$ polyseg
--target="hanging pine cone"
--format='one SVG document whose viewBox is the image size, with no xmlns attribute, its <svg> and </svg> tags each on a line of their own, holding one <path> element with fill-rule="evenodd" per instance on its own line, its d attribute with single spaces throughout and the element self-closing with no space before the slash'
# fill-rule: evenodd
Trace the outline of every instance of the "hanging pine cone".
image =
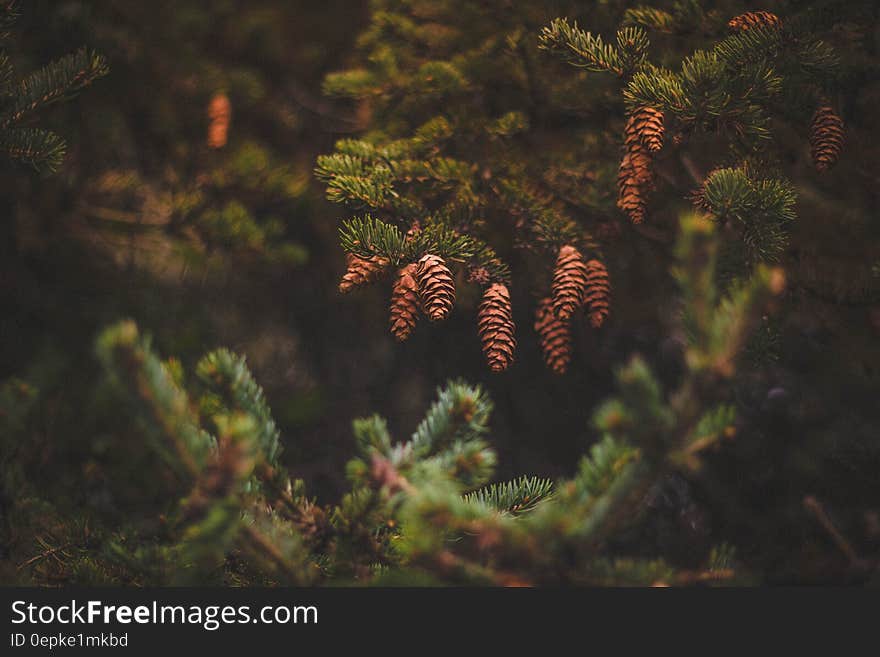
<svg viewBox="0 0 880 657">
<path fill-rule="evenodd" d="M 585 302 L 589 309 L 589 317 L 591 325 L 595 328 L 599 328 L 603 323 L 609 312 L 610 296 L 610 284 L 607 270 L 603 263 L 594 259 L 587 262 L 587 284 L 584 296 Z"/>
<path fill-rule="evenodd" d="M 508 288 L 504 284 L 494 283 L 485 290 L 478 312 L 478 331 L 482 344 L 483 351 L 490 369 L 494 372 L 504 371 L 513 362 L 516 345 L 515 333 L 515 327 L 512 316 L 511 301 Z"/>
<path fill-rule="evenodd" d="M 228 139 L 228 131 L 231 119 L 231 104 L 228 97 L 222 93 L 217 93 L 212 98 L 208 107 L 208 115 L 209 123 L 207 140 L 207 144 L 210 148 L 217 149 L 224 147 Z"/>
<path fill-rule="evenodd" d="M 633 164 L 633 153 L 627 152 L 621 162 L 618 174 L 618 196 L 617 205 L 630 219 L 632 223 L 639 224 L 643 222 L 647 211 L 646 195 L 650 184 L 650 171 L 644 168 L 644 159 L 638 153 L 640 167 L 637 171 Z"/>
<path fill-rule="evenodd" d="M 546 365 L 554 372 L 558 374 L 565 374 L 571 358 L 572 344 L 570 330 L 570 325 L 568 321 L 557 318 L 553 312 L 553 303 L 550 297 L 541 300 L 537 307 L 534 328 L 538 335 Z"/>
<path fill-rule="evenodd" d="M 837 161 L 843 146 L 844 132 L 843 122 L 832 107 L 826 105 L 818 108 L 814 115 L 811 127 L 810 139 L 812 159 L 817 170 L 821 172 L 826 170 L 833 166 Z"/>
<path fill-rule="evenodd" d="M 374 281 L 382 275 L 388 265 L 388 260 L 380 256 L 373 256 L 368 259 L 349 253 L 346 255 L 348 267 L 339 284 L 339 291 L 344 294 L 349 292 L 355 287 L 370 283 Z"/>
<path fill-rule="evenodd" d="M 664 130 L 662 112 L 646 106 L 633 111 L 628 119 L 624 134 L 625 154 L 620 164 L 617 181 L 618 187 L 618 196 L 617 205 L 630 219 L 632 223 L 638 224 L 644 221 L 647 210 L 647 195 L 653 188 L 653 161 L 652 150 L 662 149 Z"/>
<path fill-rule="evenodd" d="M 552 284 L 553 308 L 557 317 L 564 320 L 568 320 L 583 303 L 583 297 L 587 280 L 587 269 L 581 253 L 574 247 L 570 245 L 564 245 L 560 250 L 557 259 Z"/>
<path fill-rule="evenodd" d="M 393 286 L 390 309 L 390 329 L 392 333 L 400 342 L 407 339 L 415 326 L 419 312 L 419 297 L 416 276 L 417 265 L 411 262 L 400 269 L 396 280 Z"/>
<path fill-rule="evenodd" d="M 662 111 L 648 106 L 643 106 L 631 111 L 625 129 L 625 140 L 628 150 L 632 151 L 639 144 L 652 153 L 661 150 L 664 138 L 664 115 Z"/>
<path fill-rule="evenodd" d="M 423 309 L 431 321 L 437 321 L 446 318 L 452 307 L 455 299 L 455 290 L 452 274 L 441 257 L 431 254 L 427 254 L 419 261 L 416 275 L 418 282 L 418 288 L 421 296 Z"/>
<path fill-rule="evenodd" d="M 731 29 L 738 30 L 744 30 L 757 27 L 764 27 L 777 26 L 781 24 L 780 18 L 771 12 L 763 11 L 751 11 L 732 18 L 727 24 Z"/>
</svg>

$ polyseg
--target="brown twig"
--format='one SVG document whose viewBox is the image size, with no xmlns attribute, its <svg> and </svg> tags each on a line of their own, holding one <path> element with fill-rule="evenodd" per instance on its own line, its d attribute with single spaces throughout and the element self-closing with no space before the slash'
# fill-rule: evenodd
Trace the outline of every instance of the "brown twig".
<svg viewBox="0 0 880 657">
<path fill-rule="evenodd" d="M 47 558 L 52 557 L 56 559 L 61 566 L 64 563 L 58 558 L 57 553 L 62 552 L 70 546 L 70 544 L 66 544 L 53 548 L 49 548 L 47 544 L 44 541 L 40 540 L 41 544 L 48 549 L 41 553 L 23 562 L 17 566 L 17 571 Z"/>
</svg>

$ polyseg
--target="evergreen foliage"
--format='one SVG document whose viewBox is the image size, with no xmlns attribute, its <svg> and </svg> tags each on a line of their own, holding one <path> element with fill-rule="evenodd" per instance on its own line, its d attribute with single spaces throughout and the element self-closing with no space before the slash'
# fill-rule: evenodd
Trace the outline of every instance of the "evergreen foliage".
<svg viewBox="0 0 880 657">
<path fill-rule="evenodd" d="M 97 340 L 97 352 L 115 396 L 130 406 L 139 433 L 161 459 L 149 479 L 175 482 L 156 500 L 158 517 L 130 516 L 123 527 L 105 526 L 89 547 L 66 548 L 56 557 L 62 573 L 55 576 L 71 582 L 93 581 L 93 577 L 138 584 L 208 583 L 208 582 L 318 584 L 327 581 L 393 583 L 398 574 L 419 571 L 436 582 L 497 584 L 650 584 L 683 581 L 694 576 L 655 559 L 623 558 L 607 551 L 616 536 L 639 521 L 644 512 L 644 497 L 671 472 L 698 477 L 703 455 L 726 437 L 735 420 L 735 411 L 727 401 L 727 383 L 734 374 L 737 347 L 743 343 L 756 315 L 780 289 L 779 272 L 760 265 L 746 283 L 722 295 L 712 283 L 712 251 L 718 246 L 712 221 L 701 214 L 682 219 L 676 274 L 684 293 L 690 336 L 684 378 L 675 389 L 665 390 L 642 358 L 635 357 L 617 372 L 618 394 L 595 411 L 594 425 L 600 436 L 569 482 L 522 476 L 512 481 L 485 485 L 493 476 L 496 456 L 486 441 L 492 404 L 483 388 L 454 380 L 437 391 L 437 398 L 408 440 L 396 443 L 379 415 L 356 420 L 353 425 L 357 454 L 346 467 L 351 489 L 337 505 L 320 506 L 279 460 L 280 436 L 261 391 L 243 360 L 226 349 L 210 352 L 195 366 L 196 379 L 190 383 L 176 361 L 161 361 L 134 323 L 127 320 L 107 328 Z M 10 382 L 3 388 L 4 412 L 7 405 L 26 410 L 4 415 L 6 436 L 20 430 L 27 407 L 18 401 L 33 394 L 23 383 Z M 25 486 L 12 496 L 17 508 L 40 493 Z M 44 575 L 39 559 L 28 561 L 25 575 L 38 580 Z M 711 579 L 718 558 L 711 557 L 703 577 Z"/>
<path fill-rule="evenodd" d="M 54 132 L 40 128 L 29 127 L 27 123 L 31 116 L 51 104 L 68 99 L 97 79 L 107 74 L 108 70 L 107 62 L 103 56 L 84 48 L 76 52 L 51 62 L 41 69 L 18 79 L 8 52 L 0 50 L 0 149 L 8 158 L 30 166 L 39 172 L 53 172 L 59 167 L 64 157 L 66 146 L 65 141 Z M 0 4 L 0 40 L 7 41 L 19 14 L 19 3 L 15 0 L 6 0 Z"/>
<path fill-rule="evenodd" d="M 785 255 L 796 214 L 794 186 L 780 172 L 786 146 L 776 136 L 785 124 L 803 132 L 813 112 L 838 87 L 841 72 L 838 54 L 818 33 L 810 11 L 779 18 L 761 11 L 728 21 L 711 3 L 677 2 L 670 10 L 641 6 L 618 13 L 620 27 L 608 36 L 580 27 L 578 20 L 608 26 L 618 9 L 611 6 L 555 18 L 541 28 L 542 3 L 520 3 L 504 10 L 501 24 L 475 20 L 473 3 L 454 1 L 430 4 L 416 1 L 378 3 L 360 44 L 365 66 L 326 77 L 325 92 L 357 100 L 373 118 L 363 138 L 340 140 L 334 153 L 317 158 L 316 175 L 327 184 L 327 199 L 369 215 L 344 221 L 340 236 L 343 249 L 360 257 L 382 256 L 401 266 L 432 252 L 466 269 L 470 281 L 486 286 L 496 281 L 516 287 L 507 267 L 513 245 L 538 256 L 539 268 L 550 273 L 560 247 L 578 248 L 586 259 L 604 260 L 603 246 L 618 220 L 613 204 L 612 168 L 594 163 L 613 159 L 614 141 L 596 137 L 629 116 L 625 137 L 628 153 L 620 165 L 618 206 L 637 224 L 645 221 L 666 230 L 687 198 L 725 227 L 725 261 L 731 275 L 740 275 L 758 262 L 779 262 Z M 657 64 L 650 32 L 679 35 L 697 31 L 710 35 L 710 44 L 688 53 L 667 52 Z M 587 72 L 575 78 L 553 68 L 552 56 Z M 592 117 L 607 107 L 613 120 L 602 126 Z M 530 256 L 528 288 L 535 289 L 535 261 Z M 605 72 L 617 79 L 613 87 L 590 74 Z M 556 304 L 555 309 L 567 320 L 571 309 Z M 420 240 L 420 229 L 438 237 Z M 487 243 L 499 243 L 500 258 Z M 541 148 L 529 147 L 541 136 Z"/>
<path fill-rule="evenodd" d="M 61 138 L 32 124 L 42 107 L 67 98 L 106 71 L 104 59 L 83 49 L 21 79 L 15 71 L 45 60 L 55 20 L 109 55 L 115 74 L 88 94 L 88 111 L 65 117 L 72 157 L 54 183 L 19 170 L 3 185 L 13 218 L 0 229 L 3 357 L 0 375 L 0 582 L 29 584 L 372 584 L 574 585 L 861 582 L 876 580 L 880 544 L 876 391 L 880 369 L 880 237 L 871 167 L 876 158 L 876 2 L 771 2 L 761 9 L 726 0 L 580 3 L 375 0 L 354 52 L 328 47 L 298 49 L 300 5 L 269 1 L 122 3 L 73 1 L 31 20 L 35 54 L 0 53 L 0 143 L 11 158 L 45 172 L 57 167 L 64 149 Z M 410 343 L 391 352 L 382 316 L 371 311 L 368 287 L 391 286 L 391 333 Z M 296 77 L 320 70 L 328 53 L 354 67 L 325 77 L 323 100 L 307 92 Z M 348 262 L 338 290 L 363 292 L 362 300 L 334 298 L 339 242 Z M 411 417 L 435 382 L 465 372 L 440 387 L 420 422 Z M 356 419 L 342 442 L 338 420 L 382 404 L 382 413 Z M 0 33 L 14 29 L 15 3 L 0 0 Z M 256 283 L 245 272 L 254 264 L 280 266 Z M 421 315 L 446 324 L 428 341 Z M 471 367 L 481 347 L 493 377 Z M 459 308 L 474 310 L 468 345 Z M 291 272 L 314 248 L 312 266 Z M 540 372 L 539 345 L 553 378 Z M 578 438 L 589 414 L 590 439 Z"/>
<path fill-rule="evenodd" d="M 347 129 L 354 118 L 336 114 L 303 88 L 302 71 L 320 65 L 325 53 L 297 51 L 297 40 L 287 34 L 307 28 L 301 7 L 271 1 L 204 3 L 191 0 L 144 3 L 72 2 L 64 13 L 50 7 L 43 10 L 61 15 L 56 21 L 101 48 L 114 63 L 114 92 L 93 100 L 92 113 L 83 119 L 81 141 L 89 159 L 74 190 L 79 212 L 87 219 L 93 239 L 113 244 L 137 240 L 134 265 L 150 271 L 210 266 L 218 274 L 227 266 L 276 268 L 285 271 L 308 262 L 303 224 L 295 218 L 310 216 L 321 199 L 309 186 L 311 163 L 296 156 L 297 146 L 311 139 L 315 122 L 332 119 Z M 222 124 L 222 144 L 214 140 Z M 169 264 L 165 245 L 175 258 Z"/>
</svg>

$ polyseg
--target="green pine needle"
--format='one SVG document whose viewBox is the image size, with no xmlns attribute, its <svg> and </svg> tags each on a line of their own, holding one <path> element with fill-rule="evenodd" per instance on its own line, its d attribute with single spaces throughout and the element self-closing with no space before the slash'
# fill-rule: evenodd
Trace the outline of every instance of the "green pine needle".
<svg viewBox="0 0 880 657">
<path fill-rule="evenodd" d="M 517 479 L 501 483 L 495 483 L 467 494 L 464 498 L 468 503 L 485 505 L 505 514 L 518 515 L 532 510 L 540 503 L 551 498 L 554 486 L 553 481 L 545 478 L 523 476 Z"/>
</svg>

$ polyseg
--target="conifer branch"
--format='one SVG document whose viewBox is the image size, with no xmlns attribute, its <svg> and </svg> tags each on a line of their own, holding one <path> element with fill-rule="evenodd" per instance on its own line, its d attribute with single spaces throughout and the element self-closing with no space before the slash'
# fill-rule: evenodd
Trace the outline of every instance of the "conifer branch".
<svg viewBox="0 0 880 657">
<path fill-rule="evenodd" d="M 596 72 L 609 71 L 621 76 L 625 73 L 624 64 L 619 51 L 615 46 L 605 43 L 599 35 L 594 35 L 579 28 L 576 23 L 570 24 L 566 18 L 553 19 L 549 26 L 543 28 L 539 38 L 539 47 L 558 56 L 571 65 Z"/>
<path fill-rule="evenodd" d="M 668 12 L 653 7 L 643 6 L 639 6 L 634 8 L 627 8 L 624 14 L 623 25 L 639 25 L 662 32 L 673 32 L 676 26 L 676 21 L 674 16 Z"/>
<path fill-rule="evenodd" d="M 535 477 L 523 477 L 506 482 L 490 485 L 467 494 L 464 498 L 468 503 L 485 505 L 502 513 L 506 513 L 515 515 L 531 511 L 539 504 L 551 498 L 554 486 L 552 480 Z"/>
<path fill-rule="evenodd" d="M 109 69 L 104 57 L 86 49 L 82 49 L 51 63 L 22 80 L 9 108 L 4 110 L 0 116 L 0 127 L 7 128 L 12 124 L 18 122 L 29 114 L 40 108 L 69 97 L 98 78 L 106 75 Z"/>
<path fill-rule="evenodd" d="M 6 154 L 9 158 L 30 166 L 40 173 L 55 171 L 63 161 L 66 150 L 66 142 L 55 133 L 37 128 L 14 128 L 0 131 L 0 151 Z"/>
<path fill-rule="evenodd" d="M 399 263 L 403 256 L 405 245 L 404 237 L 398 228 L 388 223 L 374 218 L 368 214 L 362 218 L 357 217 L 344 221 L 342 226 L 339 230 L 341 244 L 344 250 L 364 258 L 375 256 L 380 256 L 395 264 Z"/>
<path fill-rule="evenodd" d="M 437 400 L 431 407 L 410 439 L 415 457 L 422 457 L 435 454 L 456 442 L 466 442 L 480 439 L 488 430 L 488 421 L 492 411 L 492 403 L 481 387 L 470 386 L 462 381 L 454 381 L 437 391 Z"/>
<path fill-rule="evenodd" d="M 211 414 L 216 415 L 219 411 L 244 413 L 254 420 L 259 452 L 269 466 L 278 467 L 278 459 L 282 449 L 279 441 L 280 433 L 271 415 L 262 388 L 256 383 L 247 367 L 245 358 L 234 354 L 226 349 L 219 349 L 204 356 L 196 366 L 196 375 L 214 396 L 202 402 L 214 407 Z"/>
<path fill-rule="evenodd" d="M 11 31 L 20 15 L 19 0 L 0 0 L 0 41 L 8 39 Z"/>
<path fill-rule="evenodd" d="M 192 412 L 187 394 L 176 385 L 167 369 L 151 350 L 149 340 L 141 336 L 133 321 L 123 321 L 105 330 L 97 341 L 97 353 L 107 373 L 136 403 L 143 425 L 154 438 L 157 449 L 171 466 L 180 473 L 193 477 L 197 476 L 216 447 L 216 441 L 200 428 L 197 418 Z"/>
</svg>

